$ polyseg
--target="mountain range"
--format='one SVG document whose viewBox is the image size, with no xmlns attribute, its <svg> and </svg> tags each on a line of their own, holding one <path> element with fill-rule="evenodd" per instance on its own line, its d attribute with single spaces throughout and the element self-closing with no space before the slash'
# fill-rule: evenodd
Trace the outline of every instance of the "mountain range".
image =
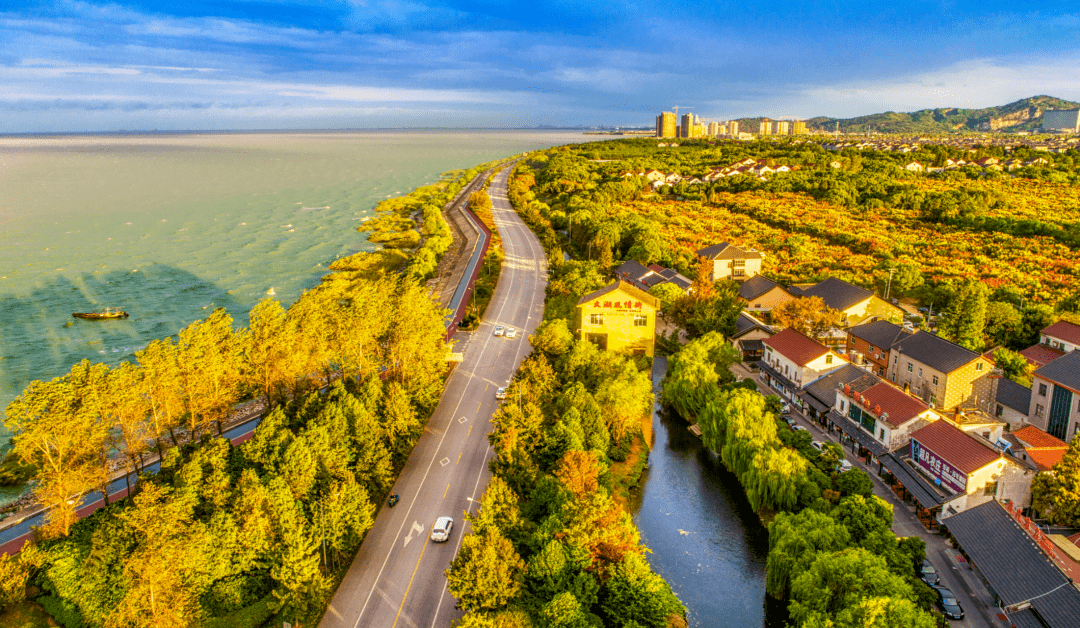
<svg viewBox="0 0 1080 628">
<path fill-rule="evenodd" d="M 809 131 L 835 131 L 838 123 L 842 132 L 857 133 L 869 131 L 894 134 L 932 134 L 999 131 L 1003 132 L 1038 131 L 1041 127 L 1043 110 L 1052 109 L 1080 109 L 1080 104 L 1050 96 L 1040 95 L 1023 99 L 1006 105 L 977 109 L 947 108 L 926 109 L 908 113 L 888 112 L 844 119 L 821 116 L 806 120 Z M 740 120 L 740 128 L 755 134 L 762 118 L 748 118 Z"/>
</svg>

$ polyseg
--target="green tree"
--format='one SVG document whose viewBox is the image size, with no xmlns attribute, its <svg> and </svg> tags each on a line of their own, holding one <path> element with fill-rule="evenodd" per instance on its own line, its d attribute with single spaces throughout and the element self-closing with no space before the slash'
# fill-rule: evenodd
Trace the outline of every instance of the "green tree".
<svg viewBox="0 0 1080 628">
<path fill-rule="evenodd" d="M 990 301 L 987 305 L 984 332 L 992 345 L 1003 347 L 1017 347 L 1017 341 L 1023 332 L 1023 317 L 1019 310 L 1011 303 L 998 301 Z"/>
<path fill-rule="evenodd" d="M 890 530 L 892 523 L 892 507 L 879 497 L 872 495 L 868 497 L 856 494 L 844 497 L 829 515 L 849 529 L 854 543 L 861 543 L 871 535 L 877 532 Z"/>
<path fill-rule="evenodd" d="M 867 598 L 886 597 L 910 599 L 912 595 L 910 585 L 901 577 L 889 571 L 885 560 L 861 548 L 850 548 L 833 553 L 821 553 L 805 571 L 792 581 L 789 611 L 791 619 L 799 625 L 836 616 L 842 612 L 854 609 Z"/>
<path fill-rule="evenodd" d="M 250 328 L 243 341 L 244 367 L 243 378 L 247 384 L 261 393 L 270 407 L 275 391 L 299 375 L 296 369 L 299 361 L 295 349 L 299 339 L 294 320 L 288 318 L 286 312 L 278 302 L 270 299 L 263 299 L 249 312 Z"/>
<path fill-rule="evenodd" d="M 1036 476 L 1032 485 L 1032 506 L 1039 513 L 1058 525 L 1073 527 L 1080 527 L 1080 439 L 1074 438 L 1064 456 L 1052 469 L 1052 473 L 1041 473 Z"/>
<path fill-rule="evenodd" d="M 509 541 L 496 528 L 490 528 L 482 534 L 471 534 L 464 537 L 459 551 L 446 573 L 449 592 L 458 599 L 457 607 L 467 611 L 496 610 L 504 607 L 521 593 L 525 564 Z"/>
<path fill-rule="evenodd" d="M 995 351 L 993 355 L 996 367 L 1001 369 L 1006 377 L 1030 389 L 1032 382 L 1034 367 L 1024 356 L 1016 352 L 1003 347 Z"/>
<path fill-rule="evenodd" d="M 205 320 L 193 323 L 179 333 L 176 361 L 183 388 L 183 400 L 188 422 L 189 433 L 194 437 L 197 431 L 213 423 L 217 424 L 219 434 L 223 434 L 223 422 L 239 397 L 240 373 L 242 339 L 234 333 L 232 319 L 223 308 L 219 308 Z"/>
<path fill-rule="evenodd" d="M 769 550 L 767 560 L 767 592 L 777 599 L 787 599 L 792 579 L 800 575 L 821 552 L 835 552 L 849 547 L 851 543 L 850 534 L 847 528 L 828 515 L 812 509 L 805 509 L 796 514 L 780 512 L 769 525 Z"/>
<path fill-rule="evenodd" d="M 968 279 L 958 287 L 956 295 L 942 315 L 938 323 L 939 333 L 944 337 L 966 348 L 980 352 L 984 346 L 983 336 L 986 320 L 986 315 L 990 290 L 984 283 L 976 279 Z"/>
<path fill-rule="evenodd" d="M 669 585 L 658 575 L 653 572 L 640 554 L 628 554 L 614 569 L 601 588 L 599 610 L 607 626 L 630 626 L 636 624 L 643 627 L 656 628 L 667 628 L 671 617 L 682 618 L 686 610 L 672 592 Z"/>
<path fill-rule="evenodd" d="M 648 293 L 660 300 L 661 308 L 661 312 L 666 315 L 670 313 L 671 309 L 678 300 L 686 296 L 686 292 L 681 288 L 673 283 L 669 282 L 665 282 L 651 287 Z"/>
<path fill-rule="evenodd" d="M 793 299 L 772 310 L 772 319 L 776 326 L 781 329 L 790 327 L 811 338 L 820 338 L 831 329 L 843 325 L 845 315 L 838 310 L 828 307 L 820 297 L 812 296 Z"/>
</svg>

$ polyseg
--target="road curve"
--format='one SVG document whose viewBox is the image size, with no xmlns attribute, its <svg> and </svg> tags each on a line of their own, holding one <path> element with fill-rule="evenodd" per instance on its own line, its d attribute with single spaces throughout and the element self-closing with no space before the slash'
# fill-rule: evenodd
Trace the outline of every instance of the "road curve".
<svg viewBox="0 0 1080 628">
<path fill-rule="evenodd" d="M 394 508 L 383 507 L 319 625 L 323 628 L 396 627 L 422 628 L 447 627 L 463 613 L 455 608 L 455 599 L 447 592 L 444 572 L 456 554 L 467 529 L 462 514 L 471 512 L 490 480 L 488 465 L 492 453 L 488 443 L 489 419 L 499 404 L 494 397 L 496 387 L 505 386 L 530 348 L 528 337 L 542 319 L 546 282 L 546 257 L 538 240 L 511 208 L 506 193 L 509 167 L 495 176 L 489 190 L 493 205 L 493 214 L 505 252 L 500 279 L 483 321 L 464 348 L 464 359 L 449 377 L 439 404 L 392 491 L 402 498 Z M 432 543 L 428 538 L 434 519 L 446 515 L 455 518 L 455 526 L 448 543 Z M 516 339 L 492 336 L 496 324 L 520 330 Z"/>
</svg>

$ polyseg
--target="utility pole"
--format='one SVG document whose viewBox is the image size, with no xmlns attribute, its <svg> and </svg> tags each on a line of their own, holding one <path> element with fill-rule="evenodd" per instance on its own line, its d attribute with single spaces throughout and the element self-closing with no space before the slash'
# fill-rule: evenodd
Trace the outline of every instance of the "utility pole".
<svg viewBox="0 0 1080 628">
<path fill-rule="evenodd" d="M 891 285 L 891 280 L 893 275 L 896 271 L 896 268 L 889 268 L 889 278 L 887 283 L 887 287 L 885 295 L 885 300 L 888 302 Z"/>
</svg>

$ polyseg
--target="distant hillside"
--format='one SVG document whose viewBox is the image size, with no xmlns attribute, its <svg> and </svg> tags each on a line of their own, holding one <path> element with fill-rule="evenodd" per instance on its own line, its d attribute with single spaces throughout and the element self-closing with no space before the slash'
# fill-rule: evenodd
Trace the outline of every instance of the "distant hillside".
<svg viewBox="0 0 1080 628">
<path fill-rule="evenodd" d="M 1047 109 L 1080 109 L 1080 103 L 1063 100 L 1055 97 L 1041 95 L 1020 100 L 1006 105 L 981 109 L 939 108 L 906 113 L 889 112 L 846 119 L 818 117 L 807 120 L 809 130 L 834 131 L 838 121 L 840 131 L 854 133 L 870 131 L 898 134 L 935 134 L 961 132 L 1000 131 L 1004 132 L 1033 131 L 1041 130 L 1042 112 Z M 756 134 L 761 118 L 748 118 L 739 122 L 747 126 L 742 129 Z"/>
</svg>

